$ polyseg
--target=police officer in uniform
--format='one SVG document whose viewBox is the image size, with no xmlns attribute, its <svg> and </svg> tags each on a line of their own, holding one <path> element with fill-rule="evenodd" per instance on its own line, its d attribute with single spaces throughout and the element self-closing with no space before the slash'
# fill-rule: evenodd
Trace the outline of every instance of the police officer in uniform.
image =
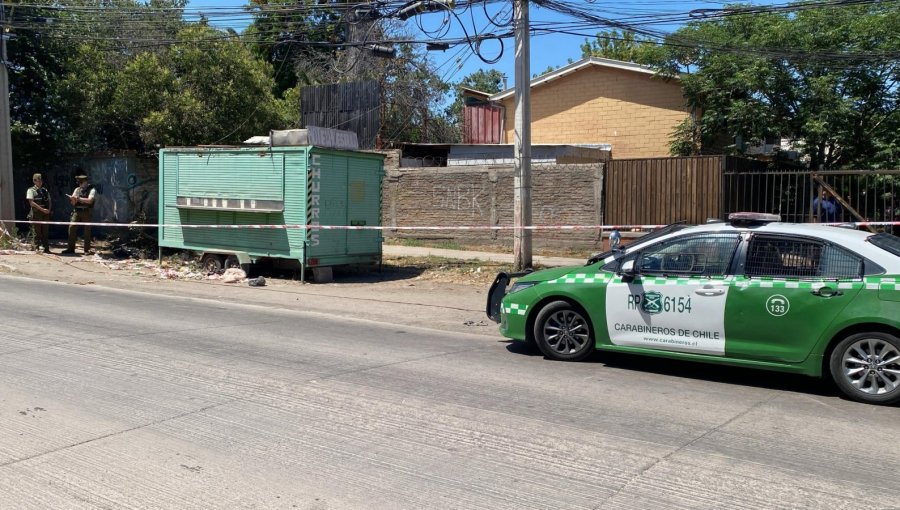
<svg viewBox="0 0 900 510">
<path fill-rule="evenodd" d="M 67 196 L 74 209 L 70 221 L 70 225 L 68 231 L 68 248 L 61 253 L 66 254 L 71 254 L 75 253 L 75 246 L 77 238 L 77 223 L 90 223 L 94 204 L 96 191 L 93 186 L 89 185 L 87 175 L 79 175 L 75 177 L 79 184 L 72 194 Z M 91 253 L 91 227 L 88 225 L 84 225 L 84 253 L 87 254 Z"/>
<path fill-rule="evenodd" d="M 43 186 L 42 175 L 36 172 L 33 176 L 33 186 L 27 190 L 26 198 L 29 204 L 30 208 L 28 215 L 28 219 L 32 221 L 49 221 L 51 216 L 51 199 L 48 190 Z M 32 226 L 32 231 L 34 235 L 36 250 L 43 246 L 43 253 L 51 253 L 49 247 L 49 225 L 33 223 Z"/>
</svg>

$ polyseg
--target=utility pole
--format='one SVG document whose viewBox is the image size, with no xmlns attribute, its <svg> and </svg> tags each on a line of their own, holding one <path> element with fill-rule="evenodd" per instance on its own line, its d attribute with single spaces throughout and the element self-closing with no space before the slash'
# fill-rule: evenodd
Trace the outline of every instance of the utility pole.
<svg viewBox="0 0 900 510">
<path fill-rule="evenodd" d="M 532 267 L 532 230 L 523 228 L 531 226 L 532 220 L 531 197 L 531 122 L 530 99 L 530 61 L 529 0 L 512 0 L 514 4 L 515 34 L 515 105 L 514 138 L 514 263 L 516 272 Z"/>
<path fill-rule="evenodd" d="M 0 0 L 0 224 L 5 232 L 12 234 L 15 224 L 10 221 L 15 219 L 14 194 L 14 185 L 10 128 L 9 94 L 6 45 L 7 39 L 7 32 L 4 2 Z"/>
</svg>

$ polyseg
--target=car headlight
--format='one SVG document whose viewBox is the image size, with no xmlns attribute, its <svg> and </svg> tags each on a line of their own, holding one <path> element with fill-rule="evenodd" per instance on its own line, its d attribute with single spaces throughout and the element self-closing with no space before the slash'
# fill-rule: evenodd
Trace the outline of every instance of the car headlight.
<svg viewBox="0 0 900 510">
<path fill-rule="evenodd" d="M 519 291 L 529 288 L 535 285 L 540 282 L 532 281 L 527 282 L 517 282 L 512 285 L 507 294 L 512 294 Z"/>
</svg>

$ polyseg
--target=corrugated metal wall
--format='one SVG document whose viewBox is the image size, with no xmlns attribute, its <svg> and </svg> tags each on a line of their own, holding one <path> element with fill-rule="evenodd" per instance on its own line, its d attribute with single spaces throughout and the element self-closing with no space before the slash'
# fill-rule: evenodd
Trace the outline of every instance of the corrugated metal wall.
<svg viewBox="0 0 900 510">
<path fill-rule="evenodd" d="M 285 160 L 290 159 L 306 160 L 306 151 L 282 153 L 260 153 L 258 149 L 229 151 L 225 150 L 178 152 L 163 151 L 160 157 L 163 195 L 160 214 L 164 224 L 225 225 L 285 224 L 285 213 L 302 216 L 306 201 L 297 202 L 295 196 L 285 197 Z M 302 238 L 296 243 L 289 242 L 288 231 L 281 229 L 220 229 L 164 227 L 160 233 L 160 245 L 195 250 L 217 249 L 296 258 L 302 257 Z M 178 196 L 213 198 L 267 200 L 284 201 L 285 212 L 264 212 L 223 211 L 175 207 Z M 305 180 L 300 182 L 300 186 L 305 187 Z M 305 197 L 301 187 L 300 197 Z"/>
<path fill-rule="evenodd" d="M 377 135 L 380 128 L 380 87 L 375 80 L 359 82 L 303 87 L 301 94 L 301 121 L 303 127 L 313 126 L 345 130 L 357 133 L 360 148 L 367 149 L 375 148 Z"/>
<path fill-rule="evenodd" d="M 209 152 L 202 157 L 192 154 L 180 154 L 178 160 L 179 172 L 177 188 L 177 196 L 183 196 L 236 199 L 284 200 L 284 155 L 269 153 L 251 154 L 247 153 Z M 192 246 L 258 252 L 274 255 L 291 256 L 286 230 L 255 229 L 202 229 L 193 228 L 184 230 L 185 245 Z M 272 213 L 198 210 L 194 209 L 179 209 L 180 222 L 190 224 L 284 224 L 284 212 Z M 285 209 L 297 205 L 285 203 Z"/>
<path fill-rule="evenodd" d="M 315 153 L 313 157 L 313 170 L 317 165 L 321 170 L 318 180 L 311 176 L 309 186 L 311 195 L 318 195 L 318 218 L 308 215 L 309 223 L 315 222 L 317 218 L 321 225 L 348 225 L 347 218 L 346 188 L 347 176 L 347 158 L 329 153 Z M 336 254 L 346 254 L 346 248 L 347 230 L 321 230 L 317 232 L 317 241 L 311 242 L 308 256 L 318 258 Z M 310 212 L 316 209 L 315 204 L 310 204 Z"/>
<path fill-rule="evenodd" d="M 283 217 L 284 223 L 298 225 L 305 224 L 308 202 L 307 171 L 309 159 L 308 152 L 304 151 L 297 153 L 291 153 L 290 157 L 286 158 L 284 166 L 284 192 L 286 205 Z M 292 256 L 301 259 L 305 249 L 304 242 L 307 231 L 303 229 L 292 229 L 287 231 L 288 244 L 291 248 Z"/>
<path fill-rule="evenodd" d="M 502 143 L 503 113 L 502 107 L 485 104 L 464 106 L 464 117 L 463 144 L 495 144 Z"/>
<path fill-rule="evenodd" d="M 348 164 L 348 220 L 350 225 L 380 225 L 381 219 L 381 192 L 382 170 L 380 161 L 368 159 L 349 159 Z M 349 230 L 347 241 L 347 254 L 359 254 L 380 253 L 382 232 L 374 230 Z"/>
</svg>

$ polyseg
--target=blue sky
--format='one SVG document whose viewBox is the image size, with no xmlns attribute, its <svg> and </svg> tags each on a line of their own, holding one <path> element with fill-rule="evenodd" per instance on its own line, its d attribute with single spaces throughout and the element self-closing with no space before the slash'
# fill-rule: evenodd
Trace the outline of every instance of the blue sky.
<svg viewBox="0 0 900 510">
<path fill-rule="evenodd" d="M 567 0 L 571 4 L 588 7 L 597 14 L 613 19 L 623 19 L 628 17 L 645 15 L 685 13 L 695 9 L 721 7 L 726 3 L 709 0 L 692 0 L 688 1 L 664 0 Z M 445 80 L 454 82 L 479 69 L 497 69 L 508 77 L 508 86 L 513 86 L 514 70 L 514 40 L 510 38 L 504 41 L 503 55 L 496 64 L 487 64 L 480 59 L 467 47 L 457 46 L 445 51 L 429 52 L 429 56 L 438 67 L 439 73 Z M 586 38 L 582 36 L 554 34 L 531 37 L 531 75 L 542 72 L 551 66 L 556 67 L 566 65 L 570 59 L 577 60 L 581 58 L 580 46 Z M 493 27 L 481 7 L 466 12 L 457 19 L 452 19 L 445 37 L 463 37 L 460 21 L 465 22 L 465 29 L 469 34 L 509 30 Z M 418 39 L 432 39 L 418 25 L 428 31 L 440 29 L 444 16 L 429 14 L 420 17 L 419 24 L 414 17 L 406 22 L 411 34 Z M 237 9 L 246 4 L 246 0 L 192 0 L 188 7 L 191 11 L 207 9 L 214 13 L 216 9 L 228 8 Z M 567 16 L 532 5 L 531 10 L 532 27 L 542 23 L 560 24 L 572 20 Z M 493 40 L 482 44 L 483 55 L 489 59 L 498 56 L 499 44 Z M 227 24 L 239 31 L 246 27 L 246 22 L 235 19 L 230 22 L 219 22 L 213 16 L 213 25 L 221 28 Z M 679 24 L 662 22 L 649 27 L 653 29 L 669 32 L 678 28 Z M 488 4 L 487 13 L 497 18 L 504 5 L 499 3 Z M 593 34 L 605 28 L 597 26 L 575 31 Z M 756 0 L 748 3 L 763 5 L 777 3 L 772 0 Z"/>
</svg>

